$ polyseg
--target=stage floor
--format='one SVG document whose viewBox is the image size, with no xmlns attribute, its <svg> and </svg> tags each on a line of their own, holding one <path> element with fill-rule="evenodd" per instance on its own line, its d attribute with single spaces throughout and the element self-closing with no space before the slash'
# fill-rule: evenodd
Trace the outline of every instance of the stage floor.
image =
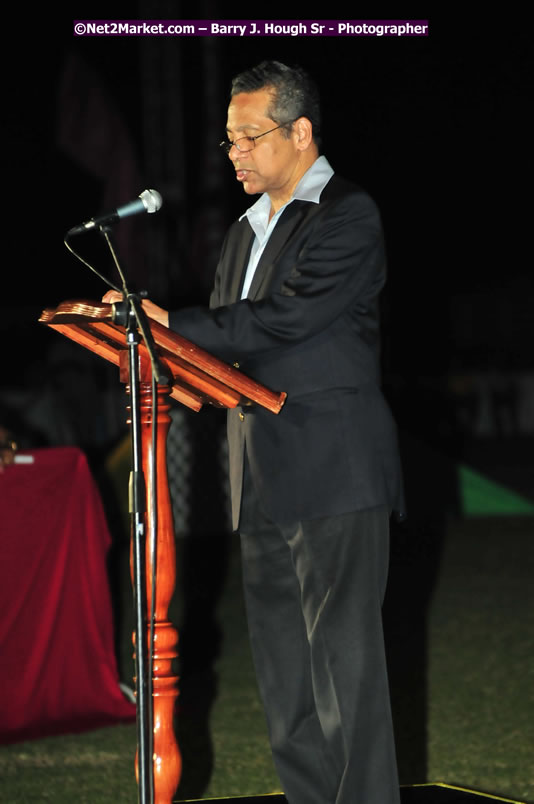
<svg viewBox="0 0 534 804">
<path fill-rule="evenodd" d="M 456 787 L 441 783 L 401 787 L 401 804 L 484 804 L 484 802 L 506 802 L 510 804 L 528 804 L 514 799 L 507 799 L 488 794 Z M 279 794 L 197 800 L 177 801 L 176 804 L 194 804 L 198 802 L 217 804 L 273 804 L 287 804 L 286 796 Z"/>
</svg>

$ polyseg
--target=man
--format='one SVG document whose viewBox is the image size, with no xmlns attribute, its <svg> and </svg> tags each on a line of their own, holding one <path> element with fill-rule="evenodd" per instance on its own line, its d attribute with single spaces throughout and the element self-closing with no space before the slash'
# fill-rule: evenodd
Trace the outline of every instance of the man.
<svg viewBox="0 0 534 804">
<path fill-rule="evenodd" d="M 379 388 L 379 327 L 377 299 L 386 277 L 380 217 L 372 200 L 359 188 L 335 176 L 325 157 L 319 155 L 320 111 L 317 90 L 304 72 L 275 62 L 266 62 L 234 78 L 228 112 L 226 150 L 246 194 L 262 196 L 230 229 L 224 242 L 209 308 L 192 308 L 169 313 L 146 301 L 148 314 L 272 389 L 287 391 L 287 402 L 278 416 L 254 407 L 229 411 L 228 424 L 233 520 L 241 535 L 245 597 L 253 655 L 267 719 L 274 761 L 289 804 L 398 804 L 399 794 L 382 633 L 381 606 L 386 584 L 390 512 L 401 507 L 401 481 L 394 423 Z"/>
</svg>

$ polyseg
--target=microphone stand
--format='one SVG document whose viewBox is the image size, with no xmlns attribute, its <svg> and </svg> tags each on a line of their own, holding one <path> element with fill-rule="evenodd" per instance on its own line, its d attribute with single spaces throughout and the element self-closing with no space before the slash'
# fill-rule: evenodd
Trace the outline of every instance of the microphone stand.
<svg viewBox="0 0 534 804">
<path fill-rule="evenodd" d="M 152 592 L 150 624 L 150 645 L 147 638 L 146 554 L 145 543 L 146 486 L 142 465 L 140 398 L 139 355 L 140 331 L 150 356 L 153 380 L 160 384 L 168 384 L 168 379 L 157 357 L 155 344 L 146 315 L 141 305 L 140 296 L 129 291 L 112 243 L 110 227 L 102 224 L 99 228 L 107 243 L 122 281 L 123 302 L 113 305 L 113 322 L 125 326 L 128 351 L 128 363 L 131 406 L 131 470 L 129 484 L 129 508 L 132 524 L 133 558 L 133 586 L 135 609 L 135 665 L 136 677 L 139 804 L 154 804 L 153 737 L 152 665 L 156 564 L 155 558 L 156 522 L 152 521 Z M 157 405 L 153 391 L 153 406 L 152 427 L 156 426 Z M 154 467 L 152 479 L 156 476 Z M 153 512 L 157 508 L 154 501 Z"/>
</svg>

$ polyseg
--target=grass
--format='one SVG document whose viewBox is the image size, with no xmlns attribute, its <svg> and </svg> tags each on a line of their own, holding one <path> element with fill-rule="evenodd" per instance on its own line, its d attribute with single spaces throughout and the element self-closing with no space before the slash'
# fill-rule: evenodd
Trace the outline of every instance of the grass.
<svg viewBox="0 0 534 804">
<path fill-rule="evenodd" d="M 430 620 L 429 689 L 430 711 L 429 776 L 532 801 L 534 797 L 534 596 L 532 584 L 534 565 L 534 519 L 489 518 L 459 524 L 450 532 L 443 558 L 445 572 L 439 578 Z"/>
<path fill-rule="evenodd" d="M 80 734 L 49 738 L 2 747 L 0 757 L 0 801 L 4 804 L 20 804 L 28 802 L 76 802 L 80 804 L 93 804 L 97 802 L 136 802 L 137 790 L 133 769 L 133 760 L 136 742 L 135 725 L 113 727 Z"/>
<path fill-rule="evenodd" d="M 421 655 L 407 654 L 409 641 L 393 648 L 399 654 L 392 660 L 394 708 L 399 714 L 398 731 L 401 783 L 444 782 L 520 801 L 534 802 L 534 594 L 532 581 L 534 565 L 534 518 L 492 518 L 481 520 L 459 520 L 448 524 L 424 619 L 425 674 L 418 676 Z M 248 645 L 241 595 L 237 545 L 232 541 L 228 576 L 217 612 L 225 639 L 214 671 L 190 672 L 183 678 L 179 718 L 180 742 L 184 757 L 184 774 L 178 797 L 183 799 L 270 793 L 280 789 L 270 757 L 262 709 L 259 704 Z M 7 804 L 30 802 L 135 802 L 137 798 L 133 769 L 135 726 L 118 726 L 81 734 L 61 736 L 5 746 L 0 749 L 0 802 Z M 393 593 L 407 595 L 427 560 L 424 551 L 409 566 L 400 541 L 400 559 L 393 563 Z M 180 606 L 176 604 L 175 617 L 182 618 Z M 416 753 L 425 759 L 411 764 Z M 128 625 L 123 640 L 129 645 Z M 413 546 L 405 551 L 413 559 Z"/>
</svg>

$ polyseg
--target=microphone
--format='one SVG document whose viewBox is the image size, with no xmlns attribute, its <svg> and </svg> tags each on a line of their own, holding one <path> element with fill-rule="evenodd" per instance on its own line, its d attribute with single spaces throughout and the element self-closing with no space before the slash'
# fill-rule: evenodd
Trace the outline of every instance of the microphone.
<svg viewBox="0 0 534 804">
<path fill-rule="evenodd" d="M 108 214 L 93 218 L 86 222 L 72 228 L 67 232 L 67 236 L 75 235 L 94 230 L 97 227 L 114 223 L 123 218 L 143 213 L 153 213 L 158 211 L 161 207 L 163 202 L 160 193 L 153 189 L 147 189 L 142 192 L 138 198 L 120 207 Z"/>
</svg>

